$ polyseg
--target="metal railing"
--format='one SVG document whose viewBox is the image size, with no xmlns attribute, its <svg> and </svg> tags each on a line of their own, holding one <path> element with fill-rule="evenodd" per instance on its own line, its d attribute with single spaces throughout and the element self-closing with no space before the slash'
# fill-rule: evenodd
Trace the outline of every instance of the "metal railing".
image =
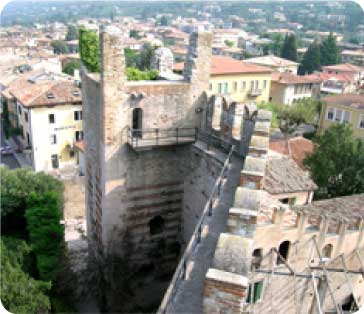
<svg viewBox="0 0 364 314">
<path fill-rule="evenodd" d="M 162 129 L 158 128 L 140 129 L 128 129 L 128 143 L 134 148 L 150 146 L 170 145 L 187 143 L 191 142 L 195 142 L 197 138 L 197 128 L 187 127 L 182 128 L 170 128 Z"/>
<path fill-rule="evenodd" d="M 173 302 L 179 287 L 182 282 L 187 279 L 187 267 L 190 260 L 196 248 L 201 242 L 201 240 L 203 225 L 207 217 L 213 215 L 213 207 L 216 200 L 220 197 L 221 193 L 222 182 L 226 175 L 235 147 L 232 146 L 229 153 L 227 158 L 224 163 L 223 167 L 217 179 L 197 224 L 186 248 L 179 262 L 169 286 L 168 287 L 157 313 L 162 314 L 168 313 L 167 312 L 169 305 Z"/>
</svg>

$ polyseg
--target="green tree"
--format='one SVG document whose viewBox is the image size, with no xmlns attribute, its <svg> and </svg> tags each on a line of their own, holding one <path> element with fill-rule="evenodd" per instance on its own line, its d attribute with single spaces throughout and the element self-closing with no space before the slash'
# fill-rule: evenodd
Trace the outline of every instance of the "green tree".
<svg viewBox="0 0 364 314">
<path fill-rule="evenodd" d="M 90 72 L 100 72 L 99 55 L 99 39 L 97 35 L 94 31 L 81 28 L 79 31 L 79 48 L 81 60 Z"/>
<path fill-rule="evenodd" d="M 130 30 L 129 35 L 129 37 L 137 39 L 139 39 L 142 37 L 138 34 L 140 33 L 136 30 Z"/>
<path fill-rule="evenodd" d="M 65 38 L 67 42 L 68 41 L 77 40 L 78 38 L 78 32 L 77 28 L 73 25 L 69 25 L 68 28 L 67 33 Z"/>
<path fill-rule="evenodd" d="M 263 55 L 269 55 L 270 50 L 270 46 L 267 44 L 266 43 L 263 47 Z"/>
<path fill-rule="evenodd" d="M 76 60 L 73 60 L 66 64 L 66 65 L 64 69 L 63 68 L 63 72 L 69 75 L 73 76 L 74 74 L 74 70 L 79 70 L 81 66 L 81 65 L 80 61 Z"/>
<path fill-rule="evenodd" d="M 29 204 L 25 214 L 27 223 L 27 227 L 30 237 L 30 243 L 35 254 L 36 254 L 37 266 L 41 280 L 54 280 L 60 270 L 60 263 L 64 246 L 63 240 L 64 238 L 64 232 L 63 227 L 60 223 L 62 216 L 61 210 L 62 206 L 59 201 L 59 198 L 57 194 L 53 192 L 48 192 L 41 195 L 34 193 L 31 194 L 28 202 Z"/>
<path fill-rule="evenodd" d="M 293 61 L 297 61 L 297 47 L 296 38 L 294 34 L 287 34 L 285 37 L 284 42 L 281 48 L 281 51 L 280 56 L 283 58 Z"/>
<path fill-rule="evenodd" d="M 341 62 L 341 58 L 339 49 L 337 46 L 336 39 L 331 32 L 328 37 L 322 41 L 322 42 L 320 46 L 320 64 L 323 65 L 332 65 L 337 64 Z"/>
<path fill-rule="evenodd" d="M 126 71 L 126 75 L 128 80 L 132 81 L 147 80 L 154 80 L 156 79 L 158 75 L 158 70 L 142 71 L 136 68 L 127 68 Z"/>
<path fill-rule="evenodd" d="M 0 294 L 1 302 L 8 311 L 12 313 L 47 313 L 50 309 L 50 302 L 49 297 L 45 294 L 51 289 L 51 283 L 35 280 L 31 277 L 23 270 L 24 266 L 24 260 L 30 252 L 30 247 L 23 241 L 12 238 L 3 237 L 0 241 L 1 251 L 1 285 Z"/>
<path fill-rule="evenodd" d="M 270 47 L 270 52 L 275 55 L 279 55 L 281 51 L 283 43 L 283 36 L 280 34 L 273 34 L 272 37 L 273 42 L 269 45 Z"/>
<path fill-rule="evenodd" d="M 54 192 L 57 196 L 57 203 L 63 204 L 63 183 L 51 176 L 41 172 L 37 173 L 30 169 L 20 168 L 11 170 L 3 166 L 0 170 L 0 181 L 1 203 L 1 234 L 25 233 L 25 211 L 29 204 L 29 198 L 31 193 L 42 195 L 48 192 Z"/>
<path fill-rule="evenodd" d="M 364 143 L 353 138 L 353 134 L 350 126 L 343 124 L 336 124 L 327 129 L 324 134 L 315 138 L 315 145 L 314 152 L 306 157 L 304 164 L 310 171 L 313 179 L 319 188 L 316 194 L 316 198 L 329 198 L 355 194 L 364 192 Z"/>
<path fill-rule="evenodd" d="M 299 125 L 305 123 L 310 124 L 314 124 L 317 114 L 315 108 L 307 108 L 302 102 L 298 102 L 289 106 L 285 105 L 281 105 L 277 107 L 277 117 L 279 125 L 279 128 L 284 135 L 286 136 L 293 133 Z"/>
<path fill-rule="evenodd" d="M 320 50 L 320 46 L 317 41 L 314 41 L 308 48 L 305 54 L 304 54 L 302 62 L 299 68 L 299 74 L 303 75 L 306 74 L 310 74 L 321 69 L 321 65 L 320 56 L 321 55 Z"/>
<path fill-rule="evenodd" d="M 224 42 L 226 46 L 231 47 L 234 45 L 234 42 L 229 40 L 225 40 L 225 42 Z"/>
<path fill-rule="evenodd" d="M 352 44 L 359 45 L 360 43 L 360 41 L 357 36 L 354 35 L 352 36 L 348 39 L 348 42 Z"/>
<path fill-rule="evenodd" d="M 11 124 L 10 123 L 9 113 L 7 100 L 4 97 L 2 100 L 2 106 L 3 110 L 2 112 L 1 119 L 2 121 L 4 134 L 7 139 L 10 135 Z"/>
<path fill-rule="evenodd" d="M 138 57 L 137 64 L 137 68 L 144 71 L 150 69 L 151 61 L 153 55 L 156 48 L 151 45 L 147 43 L 148 44 L 144 44 L 142 49 Z"/>
<path fill-rule="evenodd" d="M 168 21 L 167 17 L 163 15 L 160 20 L 160 25 L 163 26 L 167 26 L 168 25 Z"/>
<path fill-rule="evenodd" d="M 126 63 L 126 67 L 137 67 L 138 57 L 138 55 L 136 51 L 132 49 L 128 48 L 125 48 L 124 51 L 125 59 Z"/>
<path fill-rule="evenodd" d="M 51 45 L 55 54 L 64 54 L 68 52 L 68 50 L 67 46 L 65 42 L 60 40 L 53 40 L 51 43 Z"/>
</svg>

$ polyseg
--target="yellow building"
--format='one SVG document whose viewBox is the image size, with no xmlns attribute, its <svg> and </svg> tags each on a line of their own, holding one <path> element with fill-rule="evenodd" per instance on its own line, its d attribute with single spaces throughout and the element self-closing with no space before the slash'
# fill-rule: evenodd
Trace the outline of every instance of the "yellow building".
<svg viewBox="0 0 364 314">
<path fill-rule="evenodd" d="M 272 69 L 251 63 L 246 62 L 223 56 L 213 56 L 210 74 L 210 90 L 212 94 L 220 94 L 229 97 L 231 101 L 244 102 L 268 102 L 270 93 Z M 183 63 L 177 63 L 174 67 L 174 71 L 183 71 Z"/>
<path fill-rule="evenodd" d="M 323 104 L 320 119 L 319 129 L 320 135 L 329 127 L 334 124 L 339 123 L 349 123 L 352 127 L 354 137 L 364 139 L 364 96 L 355 94 L 342 94 L 340 95 L 330 96 L 323 99 Z"/>
<path fill-rule="evenodd" d="M 29 77 L 19 79 L 5 91 L 12 96 L 12 104 L 17 116 L 17 125 L 20 130 L 20 136 L 18 138 L 22 144 L 26 156 L 35 171 L 57 172 L 61 169 L 69 169 L 76 170 L 77 161 L 74 150 L 75 146 L 75 142 L 83 140 L 82 121 L 82 108 L 81 93 L 79 87 L 71 80 L 69 80 L 65 77 L 61 79 L 57 79 L 48 73 L 40 73 Z"/>
</svg>

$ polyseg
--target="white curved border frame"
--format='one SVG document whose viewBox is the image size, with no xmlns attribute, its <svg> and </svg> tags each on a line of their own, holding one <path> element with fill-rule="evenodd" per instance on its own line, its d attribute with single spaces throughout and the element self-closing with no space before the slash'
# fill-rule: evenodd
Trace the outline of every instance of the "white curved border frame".
<svg viewBox="0 0 364 314">
<path fill-rule="evenodd" d="M 0 24 L 1 22 L 2 12 L 5 6 L 13 0 L 0 0 Z M 343 0 L 345 1 L 349 1 L 357 3 L 362 9 L 364 13 L 364 0 Z M 9 312 L 3 307 L 1 300 L 0 301 L 0 314 L 13 314 Z M 364 314 L 364 306 L 355 313 L 356 314 Z M 305 2 L 305 0 L 292 0 L 299 2 L 297 1 Z M 331 0 L 320 0 L 324 2 L 330 1 Z M 169 0 L 172 1 L 183 1 L 181 0 Z M 275 0 L 268 0 L 273 2 L 277 0 Z M 81 0 L 73 0 L 76 1 L 83 1 Z M 235 0 L 238 1 L 245 1 L 243 0 Z M 225 1 L 223 0 L 216 0 L 219 1 Z M 254 0 L 250 0 L 250 1 L 254 2 Z M 229 1 L 233 1 L 231 0 L 226 0 Z M 256 1 L 258 2 L 260 0 Z M 51 1 L 53 0 L 48 0 Z M 106 1 L 108 0 L 103 0 Z M 198 1 L 200 0 L 195 0 Z"/>
</svg>

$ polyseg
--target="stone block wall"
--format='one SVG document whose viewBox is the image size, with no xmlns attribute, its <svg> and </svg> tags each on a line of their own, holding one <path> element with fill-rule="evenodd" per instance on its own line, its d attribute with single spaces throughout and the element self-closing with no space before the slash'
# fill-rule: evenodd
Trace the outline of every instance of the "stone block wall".
<svg viewBox="0 0 364 314">
<path fill-rule="evenodd" d="M 222 168 L 224 160 L 222 159 L 227 156 L 224 153 L 220 159 L 209 151 L 193 145 L 183 162 L 183 167 L 185 172 L 183 188 L 184 192 L 183 197 L 183 202 L 182 235 L 183 243 L 187 244 L 192 234 L 204 208 Z"/>
<path fill-rule="evenodd" d="M 241 309 L 243 301 L 246 297 L 248 281 L 246 277 L 222 271 L 216 269 L 210 268 L 206 276 L 204 291 L 204 296 L 203 305 L 205 313 L 216 314 L 223 313 L 230 314 L 241 313 Z"/>
</svg>

